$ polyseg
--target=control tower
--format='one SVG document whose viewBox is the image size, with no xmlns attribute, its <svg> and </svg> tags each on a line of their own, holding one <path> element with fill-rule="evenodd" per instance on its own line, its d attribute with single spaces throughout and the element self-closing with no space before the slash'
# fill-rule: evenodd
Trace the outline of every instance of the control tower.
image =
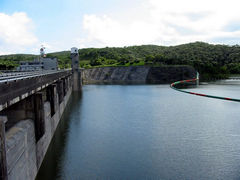
<svg viewBox="0 0 240 180">
<path fill-rule="evenodd" d="M 79 56 L 78 49 L 76 47 L 72 47 L 74 48 L 71 48 L 71 54 L 72 64 L 71 64 L 73 75 L 73 91 L 77 91 L 81 90 L 82 81 L 81 80 L 81 72 L 79 68 Z"/>
</svg>

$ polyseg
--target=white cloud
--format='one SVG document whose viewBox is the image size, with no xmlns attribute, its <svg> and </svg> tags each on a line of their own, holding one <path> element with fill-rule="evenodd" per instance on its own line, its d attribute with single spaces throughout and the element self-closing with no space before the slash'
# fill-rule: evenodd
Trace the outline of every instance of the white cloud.
<svg viewBox="0 0 240 180">
<path fill-rule="evenodd" d="M 7 54 L 19 52 L 23 51 L 27 48 L 31 47 L 38 42 L 37 38 L 32 31 L 33 31 L 33 25 L 32 20 L 28 17 L 26 13 L 22 12 L 17 12 L 9 16 L 8 14 L 0 13 L 0 54 Z"/>
<path fill-rule="evenodd" d="M 196 41 L 203 41 L 217 43 L 222 43 L 219 39 L 231 39 L 230 44 L 235 37 L 238 38 L 240 33 L 240 26 L 232 32 L 228 32 L 226 26 L 228 26 L 230 22 L 236 22 L 240 20 L 240 15 L 239 11 L 240 1 L 234 0 L 223 1 L 215 0 L 199 0 L 195 1 L 191 0 L 167 0 L 169 1 L 161 0 L 144 0 L 143 4 L 140 4 L 138 8 L 134 12 L 134 16 L 129 16 L 130 12 L 119 12 L 123 18 L 117 18 L 111 15 L 104 15 L 86 14 L 83 19 L 83 27 L 88 37 L 80 39 L 83 46 L 96 46 L 100 47 L 107 46 L 123 46 L 128 45 L 151 44 L 171 45 Z M 123 20 L 127 18 L 127 22 Z M 136 17 L 144 17 L 145 18 L 138 18 Z"/>
</svg>

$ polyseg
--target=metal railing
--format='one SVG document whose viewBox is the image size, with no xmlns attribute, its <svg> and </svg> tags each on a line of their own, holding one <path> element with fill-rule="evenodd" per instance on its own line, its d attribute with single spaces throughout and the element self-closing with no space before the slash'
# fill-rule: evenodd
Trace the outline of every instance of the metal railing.
<svg viewBox="0 0 240 180">
<path fill-rule="evenodd" d="M 25 72 L 14 72 L 4 73 L 0 74 L 0 83 L 5 83 L 7 82 L 19 80 L 27 78 L 31 78 L 41 76 L 52 74 L 68 71 L 70 70 L 62 70 L 58 71 L 48 70 L 44 70 L 46 71 L 41 71 Z"/>
</svg>

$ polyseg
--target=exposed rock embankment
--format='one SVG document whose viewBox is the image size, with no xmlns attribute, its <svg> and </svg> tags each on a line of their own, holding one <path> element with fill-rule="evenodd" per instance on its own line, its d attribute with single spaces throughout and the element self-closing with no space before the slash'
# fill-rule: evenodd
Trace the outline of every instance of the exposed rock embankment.
<svg viewBox="0 0 240 180">
<path fill-rule="evenodd" d="M 107 67 L 88 69 L 84 69 L 83 72 L 83 82 L 86 84 L 162 84 L 169 83 L 180 80 L 187 79 L 195 77 L 196 73 L 195 69 L 193 67 L 187 66 L 169 66 L 157 67 L 137 66 L 133 66 L 131 67 Z"/>
</svg>

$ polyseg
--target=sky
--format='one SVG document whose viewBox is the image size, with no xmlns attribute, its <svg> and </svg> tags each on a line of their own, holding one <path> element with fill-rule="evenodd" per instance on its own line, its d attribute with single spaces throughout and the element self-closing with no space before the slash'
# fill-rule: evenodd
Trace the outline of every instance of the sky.
<svg viewBox="0 0 240 180">
<path fill-rule="evenodd" d="M 30 54 L 38 54 L 42 44 L 46 48 L 46 53 L 66 50 L 70 50 L 71 47 L 83 48 L 96 47 L 118 47 L 148 44 L 163 45 L 167 46 L 199 41 L 215 44 L 220 44 L 235 45 L 240 43 L 240 15 L 239 11 L 240 5 L 240 0 L 136 0 L 43 0 L 39 1 L 29 0 L 0 0 L 0 55 L 5 54 L 25 53 Z"/>
</svg>

